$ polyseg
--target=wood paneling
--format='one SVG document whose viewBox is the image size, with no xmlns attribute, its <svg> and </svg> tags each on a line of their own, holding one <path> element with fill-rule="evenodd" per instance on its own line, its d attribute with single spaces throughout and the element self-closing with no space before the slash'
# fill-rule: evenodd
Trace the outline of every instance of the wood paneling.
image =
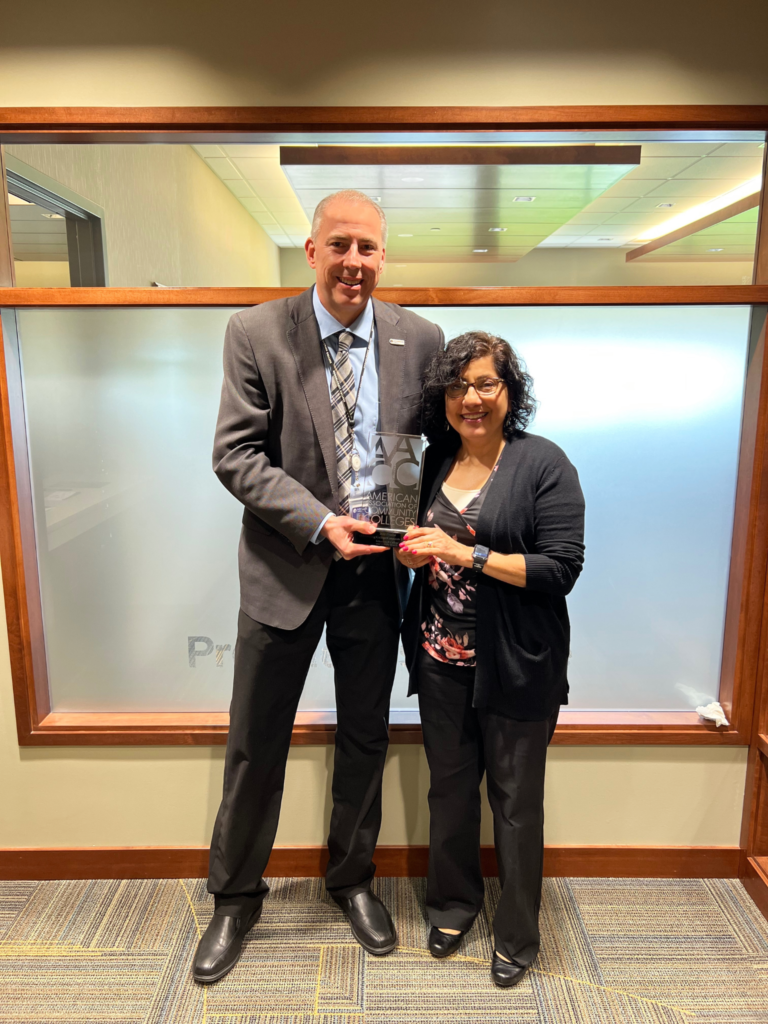
<svg viewBox="0 0 768 1024">
<path fill-rule="evenodd" d="M 730 646 L 736 653 L 730 658 L 735 664 L 734 716 L 736 725 L 750 738 L 740 842 L 742 850 L 740 875 L 746 888 L 764 915 L 768 917 L 768 582 L 765 572 L 768 556 L 768 369 L 764 366 L 748 373 L 744 420 L 754 432 L 754 449 L 749 507 L 749 523 L 746 528 L 744 564 L 740 616 L 742 621 L 739 637 L 735 645 L 731 637 Z M 754 282 L 768 283 L 768 223 L 765 210 L 768 158 L 766 149 L 763 165 L 763 183 L 753 277 Z M 768 363 L 768 325 L 765 308 L 753 309 L 750 348 L 754 353 L 751 363 Z M 737 493 L 737 530 L 735 528 L 731 578 L 739 567 L 740 556 L 737 550 L 737 541 L 746 521 L 744 498 Z M 758 373 L 762 380 L 758 410 L 754 409 L 754 382 L 750 399 L 750 374 L 757 380 Z M 742 462 L 748 443 L 742 439 Z M 729 635 L 726 621 L 726 648 Z M 729 593 L 729 608 L 734 604 Z"/>
<path fill-rule="evenodd" d="M 208 847 L 81 847 L 77 848 L 32 848 L 0 849 L 0 880 L 38 879 L 146 878 L 207 877 L 208 868 Z M 586 877 L 737 878 L 740 852 L 738 847 L 698 846 L 563 846 L 545 847 L 544 872 L 546 876 Z M 265 872 L 266 877 L 318 877 L 324 875 L 328 849 L 319 846 L 275 847 Z M 378 846 L 374 859 L 379 877 L 424 877 L 427 871 L 428 846 Z M 485 877 L 497 876 L 498 870 L 493 847 L 483 847 L 480 855 Z"/>
<path fill-rule="evenodd" d="M 754 697 L 757 677 L 768 559 L 768 449 L 765 444 L 768 434 L 768 361 L 766 357 L 766 325 L 765 310 L 759 308 L 752 311 L 749 361 L 745 385 L 727 603 L 720 676 L 720 700 L 734 728 L 746 737 L 751 737 Z"/>
<path fill-rule="evenodd" d="M 747 552 L 746 563 L 751 566 L 752 584 L 743 591 L 742 599 L 744 636 L 740 637 L 737 645 L 742 661 L 740 671 L 737 663 L 736 684 L 743 690 L 733 698 L 739 710 L 739 728 L 750 738 L 750 744 L 742 818 L 741 845 L 748 859 L 768 856 L 768 761 L 761 751 L 762 737 L 768 734 L 768 578 L 765 570 L 768 559 L 768 409 L 768 368 L 764 366 L 762 372 L 762 390 L 756 431 L 751 510 L 753 521 L 751 542 L 752 550 Z M 760 331 L 755 355 L 768 344 L 768 323 L 766 309 L 752 311 L 756 329 Z M 752 712 L 747 721 L 750 704 Z"/>
<path fill-rule="evenodd" d="M 741 874 L 741 881 L 750 896 L 764 916 L 768 919 L 768 858 L 747 858 L 745 866 Z"/>
<path fill-rule="evenodd" d="M 498 147 L 466 145 L 459 146 L 350 146 L 336 145 L 304 147 L 296 146 L 280 147 L 280 163 L 284 166 L 396 166 L 403 165 L 436 166 L 577 165 L 590 165 L 641 164 L 641 145 L 533 146 Z"/>
<path fill-rule="evenodd" d="M 736 216 L 759 205 L 760 193 L 756 192 L 715 212 L 683 226 L 628 252 L 625 257 L 625 262 L 630 262 L 651 252 Z"/>
<path fill-rule="evenodd" d="M 276 133 L 316 135 L 323 132 L 450 131 L 551 131 L 604 129 L 765 130 L 768 125 L 768 105 L 724 105 L 503 106 L 361 107 L 14 107 L 0 108 L 0 142 L 158 142 L 253 141 L 255 136 L 267 136 L 272 142 Z"/>
<path fill-rule="evenodd" d="M 381 288 L 376 291 L 376 298 L 406 306 L 538 306 L 709 305 L 736 305 L 768 303 L 767 285 L 588 287 L 423 288 Z M 245 307 L 300 294 L 303 288 L 6 288 L 0 289 L 0 307 L 172 307 L 176 306 Z"/>
</svg>

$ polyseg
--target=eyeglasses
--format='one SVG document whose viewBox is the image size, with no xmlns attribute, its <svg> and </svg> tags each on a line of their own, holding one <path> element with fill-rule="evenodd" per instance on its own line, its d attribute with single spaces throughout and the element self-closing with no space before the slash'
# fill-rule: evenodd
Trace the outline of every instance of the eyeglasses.
<svg viewBox="0 0 768 1024">
<path fill-rule="evenodd" d="M 468 382 L 462 379 L 455 380 L 446 386 L 445 390 L 446 396 L 452 399 L 463 398 L 468 392 L 470 387 L 474 388 L 478 396 L 487 397 L 492 397 L 498 392 L 500 385 L 504 382 L 502 378 L 485 377 L 472 382 Z"/>
</svg>

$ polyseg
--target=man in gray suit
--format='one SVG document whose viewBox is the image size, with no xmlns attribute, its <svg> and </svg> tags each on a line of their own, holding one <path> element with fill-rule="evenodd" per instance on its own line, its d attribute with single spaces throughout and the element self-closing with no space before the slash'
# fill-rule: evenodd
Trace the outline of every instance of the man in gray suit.
<svg viewBox="0 0 768 1024">
<path fill-rule="evenodd" d="M 262 877 L 275 839 L 293 722 L 310 663 L 324 630 L 335 673 L 337 719 L 326 888 L 348 919 L 356 939 L 372 954 L 389 953 L 398 939 L 389 912 L 369 888 L 376 868 L 372 861 L 381 821 L 381 782 L 388 740 L 388 711 L 398 652 L 400 609 L 395 562 L 390 550 L 355 542 L 354 533 L 373 533 L 374 527 L 349 517 L 350 499 L 365 478 L 373 430 L 421 434 L 421 386 L 427 366 L 445 341 L 439 328 L 415 314 L 372 298 L 385 259 L 386 221 L 382 208 L 362 193 L 347 191 L 325 198 L 316 210 L 306 251 L 317 285 L 295 298 L 277 300 L 233 315 L 225 339 L 223 390 L 213 456 L 215 474 L 244 506 L 239 553 L 241 600 L 223 794 L 211 845 L 208 889 L 215 897 L 215 913 L 198 947 L 193 970 L 195 980 L 207 983 L 223 977 L 237 962 L 245 934 L 258 919 L 268 888 Z"/>
</svg>

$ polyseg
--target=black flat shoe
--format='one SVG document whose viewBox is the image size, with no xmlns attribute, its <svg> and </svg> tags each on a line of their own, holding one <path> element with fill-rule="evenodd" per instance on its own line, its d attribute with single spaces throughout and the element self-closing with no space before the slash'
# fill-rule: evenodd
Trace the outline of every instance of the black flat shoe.
<svg viewBox="0 0 768 1024">
<path fill-rule="evenodd" d="M 397 935 L 394 925 L 387 909 L 379 898 L 369 890 L 350 897 L 332 897 L 348 919 L 354 937 L 364 949 L 375 955 L 384 955 L 392 951 L 397 945 Z"/>
<path fill-rule="evenodd" d="M 195 981 L 206 984 L 217 981 L 229 972 L 240 958 L 243 940 L 248 931 L 255 925 L 261 916 L 262 908 L 260 907 L 247 916 L 242 918 L 214 914 L 198 945 L 193 966 L 193 977 Z"/>
<path fill-rule="evenodd" d="M 519 983 L 523 978 L 527 970 L 527 966 L 521 966 L 504 960 L 494 951 L 491 967 L 491 978 L 496 985 L 502 987 L 511 987 Z"/>
<path fill-rule="evenodd" d="M 447 934 L 436 927 L 432 927 L 429 934 L 428 947 L 430 953 L 437 958 L 443 958 L 448 956 L 457 950 L 464 938 L 465 932 L 459 932 L 459 934 Z"/>
</svg>

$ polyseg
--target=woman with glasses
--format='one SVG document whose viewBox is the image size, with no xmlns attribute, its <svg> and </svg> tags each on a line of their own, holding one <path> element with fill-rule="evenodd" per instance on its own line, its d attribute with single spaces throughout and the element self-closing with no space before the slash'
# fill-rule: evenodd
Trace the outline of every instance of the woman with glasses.
<svg viewBox="0 0 768 1024">
<path fill-rule="evenodd" d="M 430 769 L 430 852 L 427 894 L 430 951 L 438 958 L 454 953 L 482 907 L 484 894 L 480 860 L 480 784 L 486 774 L 502 893 L 493 922 L 494 944 L 491 978 L 499 986 L 519 983 L 539 949 L 538 915 L 542 884 L 544 775 L 547 748 L 568 689 L 569 622 L 565 599 L 582 569 L 584 502 L 577 474 L 564 452 L 549 440 L 523 431 L 535 411 L 531 379 L 506 341 L 477 330 L 454 339 L 432 363 L 424 387 L 425 432 L 431 442 L 425 456 L 419 526 L 409 530 L 398 552 L 399 561 L 417 572 L 405 615 L 403 639 L 410 676 L 410 692 L 418 693 L 425 748 Z"/>
</svg>

